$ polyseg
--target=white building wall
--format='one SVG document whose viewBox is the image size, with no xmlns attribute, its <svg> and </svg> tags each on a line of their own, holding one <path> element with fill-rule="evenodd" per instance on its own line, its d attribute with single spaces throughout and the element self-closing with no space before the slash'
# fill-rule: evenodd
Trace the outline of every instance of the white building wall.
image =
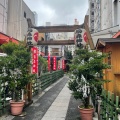
<svg viewBox="0 0 120 120">
<path fill-rule="evenodd" d="M 100 15 L 102 17 L 98 18 L 100 17 L 97 18 L 100 19 L 101 23 L 101 30 L 91 34 L 94 44 L 95 47 L 96 45 L 96 43 L 99 38 L 112 38 L 114 34 L 115 35 L 120 29 L 120 0 L 97 0 L 95 1 L 100 1 L 100 6 L 101 10 Z M 100 12 L 97 10 L 96 9 L 95 18 L 98 13 L 97 12 L 97 11 Z M 95 23 L 95 27 L 98 27 L 97 24 L 96 20 Z M 88 0 L 91 1 L 93 0 Z M 90 17 L 90 12 L 89 15 Z M 89 19 L 90 21 L 90 18 Z"/>
<path fill-rule="evenodd" d="M 66 47 L 67 47 L 70 52 L 71 50 L 72 55 L 74 55 L 75 47 L 75 45 L 66 45 Z M 68 38 L 66 39 L 70 40 L 74 40 L 74 32 L 68 32 Z"/>
<path fill-rule="evenodd" d="M 114 26 L 119 25 L 120 27 L 120 0 L 113 0 L 113 12 L 114 10 L 113 19 L 114 17 L 113 22 Z"/>
<path fill-rule="evenodd" d="M 31 19 L 33 24 L 35 23 L 35 19 L 34 14 L 25 3 L 23 0 L 8 0 L 8 28 L 7 33 L 8 35 L 17 39 L 21 41 L 24 40 L 25 36 L 27 32 L 28 26 L 27 22 L 27 18 L 30 18 Z"/>
<path fill-rule="evenodd" d="M 113 18 L 112 20 L 113 16 L 113 9 L 112 0 L 101 0 L 101 30 L 107 29 L 108 28 L 113 27 Z"/>
<path fill-rule="evenodd" d="M 33 13 L 34 13 L 35 24 L 37 27 L 38 23 L 38 16 L 37 12 L 34 11 Z"/>
<path fill-rule="evenodd" d="M 5 34 L 6 34 L 7 28 L 7 19 L 8 5 L 8 0 L 0 0 L 0 32 L 4 33 Z"/>
<path fill-rule="evenodd" d="M 101 1 L 100 0 L 96 0 L 94 3 L 94 32 L 97 32 L 101 30 Z"/>
</svg>

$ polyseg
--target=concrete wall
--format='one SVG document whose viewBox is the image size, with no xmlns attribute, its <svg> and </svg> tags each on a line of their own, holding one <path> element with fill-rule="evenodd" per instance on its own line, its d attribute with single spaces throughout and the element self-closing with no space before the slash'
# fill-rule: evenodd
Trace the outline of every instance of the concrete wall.
<svg viewBox="0 0 120 120">
<path fill-rule="evenodd" d="M 103 30 L 109 28 L 113 26 L 113 18 L 112 20 L 113 16 L 113 9 L 112 0 L 101 0 L 101 30 Z"/>
<path fill-rule="evenodd" d="M 96 0 L 94 4 L 94 32 L 100 31 L 101 29 L 101 1 L 100 0 Z"/>
<path fill-rule="evenodd" d="M 28 27 L 27 23 L 27 19 L 25 18 L 31 18 L 33 24 L 35 23 L 35 19 L 34 14 L 28 7 L 24 2 L 23 0 L 8 0 L 8 28 L 7 33 L 8 35 L 17 39 L 21 41 L 24 40 L 25 36 L 27 32 Z"/>
<path fill-rule="evenodd" d="M 93 41 L 95 47 L 96 45 L 96 43 L 99 38 L 112 38 L 112 36 L 116 34 L 119 30 L 119 26 L 114 26 L 116 27 L 110 27 L 112 28 L 102 30 L 98 32 L 91 34 Z"/>
<path fill-rule="evenodd" d="M 6 34 L 7 28 L 7 18 L 8 4 L 8 0 L 0 0 L 0 32 L 1 32 L 5 34 Z"/>
</svg>

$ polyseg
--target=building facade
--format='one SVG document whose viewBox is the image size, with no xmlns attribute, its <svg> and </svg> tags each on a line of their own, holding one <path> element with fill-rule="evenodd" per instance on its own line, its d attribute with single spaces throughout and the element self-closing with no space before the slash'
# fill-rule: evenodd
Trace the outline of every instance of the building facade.
<svg viewBox="0 0 120 120">
<path fill-rule="evenodd" d="M 89 17 L 89 26 L 91 34 L 93 31 L 94 33 L 94 21 L 95 7 L 95 1 L 97 0 L 90 0 L 88 1 L 89 5 L 89 13 L 88 11 Z"/>
<path fill-rule="evenodd" d="M 8 0 L 0 0 L 0 32 L 6 34 L 7 32 L 7 22 L 8 8 Z"/>
<path fill-rule="evenodd" d="M 120 13 L 119 15 L 120 11 L 120 0 L 112 0 L 113 8 L 113 14 L 114 12 L 113 16 L 114 20 L 113 18 L 113 24 L 114 26 L 119 25 L 119 30 L 120 28 Z"/>
<path fill-rule="evenodd" d="M 34 11 L 33 13 L 25 3 L 23 0 L 8 0 L 8 24 L 7 33 L 8 35 L 17 39 L 21 41 L 24 40 L 27 32 L 28 26 L 27 22 L 27 18 L 30 18 L 33 24 L 35 24 L 35 16 Z"/>
<path fill-rule="evenodd" d="M 89 0 L 89 25 L 90 31 L 93 33 L 91 34 L 93 39 L 94 45 L 95 46 L 96 46 L 96 42 L 98 38 L 110 38 L 114 36 L 120 29 L 120 14 L 119 16 L 120 10 L 120 0 Z M 94 18 L 92 21 L 91 16 L 91 12 L 93 11 L 92 9 L 94 6 Z M 94 22 L 94 27 L 92 26 L 92 22 Z M 91 28 L 94 28 L 94 31 L 91 31 Z"/>
<path fill-rule="evenodd" d="M 101 1 L 100 0 L 96 0 L 94 3 L 94 32 L 100 31 L 101 29 L 101 3 L 100 5 Z"/>
<path fill-rule="evenodd" d="M 101 30 L 107 29 L 108 28 L 113 27 L 113 13 L 114 15 L 113 11 L 114 13 L 113 9 L 113 5 L 112 1 L 114 0 L 101 0 L 101 4 L 100 2 L 101 6 Z"/>
</svg>

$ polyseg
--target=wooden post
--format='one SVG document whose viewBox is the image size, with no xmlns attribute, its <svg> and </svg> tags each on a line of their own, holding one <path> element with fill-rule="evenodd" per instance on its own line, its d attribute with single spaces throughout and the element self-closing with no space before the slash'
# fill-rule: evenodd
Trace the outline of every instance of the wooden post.
<svg viewBox="0 0 120 120">
<path fill-rule="evenodd" d="M 27 92 L 25 92 L 24 97 L 25 100 L 29 102 L 32 102 L 32 83 L 30 83 L 26 86 L 25 86 L 27 90 Z M 26 43 L 27 39 L 26 41 L 26 37 L 25 37 L 23 45 L 26 47 L 28 47 Z M 32 66 L 28 67 L 29 73 L 31 73 L 31 67 Z M 31 51 L 31 47 L 29 47 L 29 53 Z M 28 102 L 28 104 L 29 104 L 29 103 Z"/>
<path fill-rule="evenodd" d="M 86 15 L 85 17 L 84 24 L 85 29 L 87 33 L 88 41 L 89 44 L 91 49 L 93 50 L 94 48 L 95 50 L 92 38 L 89 30 L 88 23 L 88 17 L 90 16 Z"/>
<path fill-rule="evenodd" d="M 28 86 L 28 101 L 32 101 L 32 83 L 29 83 Z"/>
<path fill-rule="evenodd" d="M 32 101 L 32 83 L 29 83 L 28 86 L 28 101 Z M 29 73 L 31 73 L 31 66 L 27 69 L 29 69 Z M 29 45 L 29 51 L 31 51 L 31 47 Z"/>
</svg>

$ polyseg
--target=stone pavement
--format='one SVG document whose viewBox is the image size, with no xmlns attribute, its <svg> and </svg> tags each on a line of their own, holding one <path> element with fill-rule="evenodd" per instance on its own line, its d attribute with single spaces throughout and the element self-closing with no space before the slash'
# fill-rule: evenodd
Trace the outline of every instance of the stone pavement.
<svg viewBox="0 0 120 120">
<path fill-rule="evenodd" d="M 69 90 L 66 84 L 55 100 L 50 107 L 46 113 L 43 117 L 42 120 L 51 120 L 49 119 L 54 120 L 65 120 L 66 115 L 70 99 L 70 98 L 71 95 Z"/>
<path fill-rule="evenodd" d="M 38 95 L 33 98 L 33 105 L 32 103 L 29 107 L 25 108 L 26 115 L 22 117 L 14 116 L 10 115 L 6 115 L 2 117 L 0 117 L 0 120 L 80 120 L 80 116 L 77 107 L 80 103 L 81 102 L 76 100 L 72 97 L 71 96 L 71 91 L 68 89 L 67 85 L 68 87 L 67 83 L 69 79 L 67 76 L 65 76 L 59 80 L 55 83 L 53 84 L 44 91 L 43 92 L 42 94 Z M 95 120 L 97 120 L 96 118 Z"/>
</svg>

